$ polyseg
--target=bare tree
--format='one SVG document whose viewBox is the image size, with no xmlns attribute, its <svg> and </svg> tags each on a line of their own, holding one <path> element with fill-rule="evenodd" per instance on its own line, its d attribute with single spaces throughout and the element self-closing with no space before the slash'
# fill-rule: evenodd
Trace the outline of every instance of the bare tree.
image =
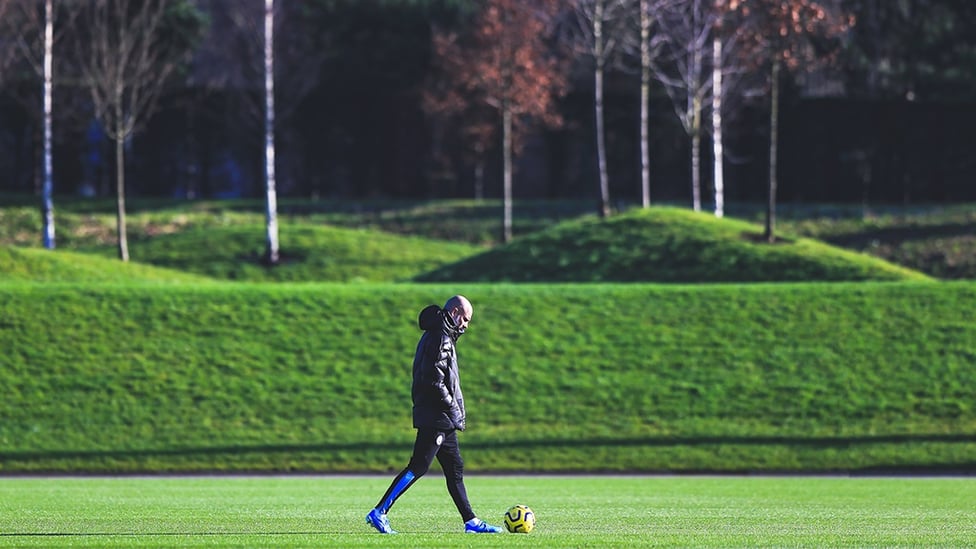
<svg viewBox="0 0 976 549">
<path fill-rule="evenodd" d="M 266 233 L 266 261 L 272 265 L 279 263 L 279 240 L 277 218 L 277 197 L 275 171 L 275 149 L 274 132 L 275 128 L 274 77 L 274 0 L 265 0 L 264 34 L 265 128 Z"/>
<path fill-rule="evenodd" d="M 289 154 L 288 123 L 296 114 L 301 103 L 318 86 L 322 64 L 335 50 L 322 44 L 328 42 L 328 36 L 302 13 L 307 7 L 303 3 L 268 0 L 212 0 L 214 17 L 226 17 L 230 20 L 232 32 L 230 48 L 219 36 L 212 35 L 203 47 L 214 64 L 207 73 L 217 86 L 234 87 L 242 91 L 244 121 L 254 128 L 263 127 L 265 163 L 266 262 L 273 265 L 281 261 L 278 233 L 277 196 L 280 180 L 288 181 L 289 158 L 294 162 L 301 158 L 296 154 Z"/>
<path fill-rule="evenodd" d="M 737 11 L 741 14 L 745 27 L 751 29 L 744 48 L 756 62 L 758 66 L 766 66 L 769 72 L 770 121 L 769 185 L 764 238 L 775 243 L 776 198 L 778 183 L 778 145 L 780 88 L 783 70 L 790 71 L 809 70 L 819 65 L 830 63 L 837 52 L 836 45 L 830 41 L 844 32 L 853 24 L 853 18 L 843 13 L 838 7 L 828 4 L 829 0 L 754 0 L 750 2 L 735 2 Z"/>
<path fill-rule="evenodd" d="M 740 4 L 740 0 L 714 0 L 712 7 L 715 15 L 712 33 L 712 54 L 711 69 L 712 75 L 711 98 L 713 181 L 715 207 L 714 212 L 716 217 L 723 217 L 725 208 L 724 163 L 725 151 L 723 133 L 726 112 L 734 115 L 746 100 L 757 94 L 747 76 L 755 64 L 748 58 L 753 52 L 742 47 L 743 38 L 748 37 L 750 31 L 743 21 L 737 8 Z"/>
<path fill-rule="evenodd" d="M 624 34 L 626 49 L 629 57 L 637 57 L 639 61 L 640 85 L 640 112 L 639 116 L 640 156 L 640 179 L 642 207 L 647 208 L 651 204 L 650 189 L 650 90 L 653 79 L 653 63 L 658 57 L 665 42 L 663 34 L 657 28 L 664 9 L 677 0 L 628 0 L 625 5 L 629 13 L 636 13 L 636 25 L 639 32 L 635 35 L 628 33 Z M 636 42 L 630 38 L 635 38 Z"/>
<path fill-rule="evenodd" d="M 52 129 L 54 71 L 54 49 L 55 37 L 54 28 L 56 13 L 53 0 L 45 0 L 41 3 L 36 0 L 1 0 L 0 5 L 0 42 L 7 43 L 6 60 L 10 61 L 14 55 L 25 61 L 42 80 L 40 109 L 34 110 L 36 98 L 33 94 L 28 102 L 32 112 L 40 112 L 42 131 L 41 185 L 42 243 L 46 249 L 55 249 L 55 232 L 53 196 Z"/>
<path fill-rule="evenodd" d="M 663 85 L 672 101 L 675 112 L 691 141 L 691 150 L 690 154 L 693 210 L 701 211 L 701 183 L 700 154 L 703 112 L 712 90 L 712 79 L 705 77 L 707 55 L 712 44 L 712 31 L 716 21 L 716 15 L 709 4 L 709 0 L 684 0 L 668 4 L 660 13 L 660 32 L 665 36 L 664 55 L 652 65 L 656 79 Z"/>
<path fill-rule="evenodd" d="M 625 0 L 574 0 L 573 5 L 577 22 L 573 42 L 577 49 L 593 61 L 594 101 L 594 113 L 598 167 L 599 194 L 600 198 L 599 212 L 602 217 L 608 217 L 611 212 L 609 189 L 609 178 L 605 140 L 604 80 L 607 66 L 620 44 L 627 7 Z"/>
<path fill-rule="evenodd" d="M 127 140 L 143 126 L 156 107 L 157 101 L 168 80 L 188 57 L 192 36 L 200 29 L 182 20 L 179 25 L 167 25 L 167 11 L 178 7 L 179 2 L 170 0 L 145 0 L 138 2 L 127 0 L 93 0 L 84 6 L 77 21 L 85 31 L 74 46 L 75 60 L 92 101 L 96 117 L 105 133 L 115 143 L 118 251 L 121 260 L 128 261 L 129 255 L 126 232 L 125 185 L 125 145 Z"/>
</svg>

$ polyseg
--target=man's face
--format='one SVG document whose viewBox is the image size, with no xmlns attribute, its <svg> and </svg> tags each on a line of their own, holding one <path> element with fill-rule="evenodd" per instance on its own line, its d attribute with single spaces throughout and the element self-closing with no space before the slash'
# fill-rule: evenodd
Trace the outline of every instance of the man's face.
<svg viewBox="0 0 976 549">
<path fill-rule="evenodd" d="M 458 306 L 451 311 L 452 318 L 460 333 L 464 333 L 472 317 L 473 311 L 469 308 Z"/>
</svg>

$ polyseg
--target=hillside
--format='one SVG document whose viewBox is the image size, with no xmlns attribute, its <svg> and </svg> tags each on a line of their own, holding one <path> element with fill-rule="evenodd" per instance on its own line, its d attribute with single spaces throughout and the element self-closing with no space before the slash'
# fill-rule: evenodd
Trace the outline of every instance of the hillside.
<svg viewBox="0 0 976 549">
<path fill-rule="evenodd" d="M 133 261 L 194 273 L 222 280 L 284 282 L 385 282 L 406 280 L 430 268 L 449 263 L 477 252 L 480 248 L 466 244 L 395 235 L 379 231 L 341 228 L 324 225 L 289 224 L 279 227 L 280 264 L 271 269 L 262 260 L 265 249 L 264 226 L 251 224 L 192 228 L 135 242 L 130 247 L 130 256 Z M 111 253 L 111 249 L 100 247 L 92 250 L 106 255 Z"/>
<path fill-rule="evenodd" d="M 866 255 L 852 252 L 804 238 L 786 239 L 771 245 L 762 241 L 762 228 L 753 224 L 675 208 L 652 208 L 645 210 L 635 210 L 603 220 L 593 217 L 579 218 L 517 239 L 513 242 L 420 275 L 417 281 L 538 282 L 781 282 L 790 281 L 925 280 L 925 275 Z"/>
<path fill-rule="evenodd" d="M 207 280 L 206 277 L 176 270 L 132 263 L 124 263 L 116 259 L 69 251 L 0 246 L 0 281 L 114 283 L 143 282 L 199 282 Z"/>
<path fill-rule="evenodd" d="M 976 470 L 976 356 L 976 326 L 971 319 L 976 293 L 973 283 L 831 284 L 673 285 L 621 284 L 537 285 L 327 284 L 89 285 L 0 285 L 0 384 L 0 471 L 390 471 L 402 466 L 413 439 L 410 418 L 410 364 L 417 336 L 416 315 L 421 308 L 461 290 L 472 299 L 476 314 L 459 347 L 469 427 L 463 435 L 471 471 L 844 471 L 870 469 Z"/>
</svg>

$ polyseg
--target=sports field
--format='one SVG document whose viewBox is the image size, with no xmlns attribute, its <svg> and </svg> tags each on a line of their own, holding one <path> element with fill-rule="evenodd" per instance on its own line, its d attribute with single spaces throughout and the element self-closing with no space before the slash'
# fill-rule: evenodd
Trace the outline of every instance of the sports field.
<svg viewBox="0 0 976 549">
<path fill-rule="evenodd" d="M 523 502 L 535 510 L 539 523 L 531 534 L 472 535 L 464 533 L 438 470 L 434 470 L 403 496 L 389 516 L 397 536 L 383 536 L 368 529 L 363 517 L 383 492 L 392 476 L 166 477 L 0 478 L 0 546 L 165 547 L 644 547 L 973 547 L 976 543 L 976 478 L 716 477 L 597 476 L 468 476 L 467 485 L 476 513 L 495 524 L 510 505 Z"/>
</svg>

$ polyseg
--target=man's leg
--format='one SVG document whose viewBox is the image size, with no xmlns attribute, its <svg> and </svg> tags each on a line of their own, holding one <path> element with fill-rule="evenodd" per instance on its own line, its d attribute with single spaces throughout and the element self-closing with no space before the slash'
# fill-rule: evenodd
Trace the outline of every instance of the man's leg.
<svg viewBox="0 0 976 549">
<path fill-rule="evenodd" d="M 433 430 L 418 429 L 412 456 L 408 466 L 397 475 L 375 508 L 366 517 L 367 522 L 382 533 L 395 533 L 390 526 L 386 515 L 397 499 L 415 482 L 428 471 L 429 467 L 438 451 L 440 442 L 443 438 L 443 434 Z"/>
<path fill-rule="evenodd" d="M 445 435 L 437 454 L 437 458 L 444 472 L 447 483 L 448 490 L 465 524 L 465 531 L 475 533 L 501 533 L 501 528 L 487 524 L 476 517 L 469 502 L 463 479 L 464 464 L 460 453 L 456 431 L 451 431 Z"/>
<path fill-rule="evenodd" d="M 463 478 L 464 463 L 460 453 L 456 431 L 452 431 L 446 434 L 436 456 L 444 472 L 448 490 L 464 522 L 476 518 L 467 496 Z"/>
</svg>

